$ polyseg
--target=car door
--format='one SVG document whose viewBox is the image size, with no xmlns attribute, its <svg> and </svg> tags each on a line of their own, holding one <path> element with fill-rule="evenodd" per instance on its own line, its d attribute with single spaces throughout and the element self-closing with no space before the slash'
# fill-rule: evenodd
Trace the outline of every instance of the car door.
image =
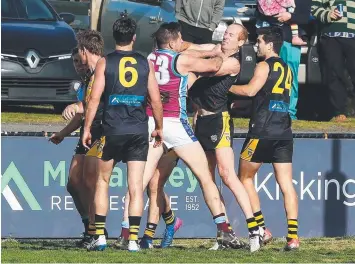
<svg viewBox="0 0 355 264">
<path fill-rule="evenodd" d="M 128 15 L 137 22 L 137 38 L 134 49 L 146 56 L 152 51 L 153 45 L 153 41 L 151 36 L 158 28 L 160 24 L 159 21 L 159 17 L 161 0 L 106 0 L 103 9 L 101 17 L 101 32 L 104 38 L 105 44 L 105 52 L 111 52 L 115 47 L 115 43 L 112 34 L 112 24 L 120 17 L 120 13 L 127 11 Z"/>
</svg>

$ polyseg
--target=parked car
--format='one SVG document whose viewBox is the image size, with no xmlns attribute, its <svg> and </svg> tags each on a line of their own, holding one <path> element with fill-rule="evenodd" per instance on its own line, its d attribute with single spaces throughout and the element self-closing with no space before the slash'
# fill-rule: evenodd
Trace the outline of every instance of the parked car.
<svg viewBox="0 0 355 264">
<path fill-rule="evenodd" d="M 80 84 L 80 79 L 77 75 L 74 69 L 71 57 L 71 51 L 76 45 L 75 34 L 73 30 L 68 24 L 74 21 L 75 15 L 68 13 L 62 13 L 58 15 L 46 0 L 1 0 L 1 32 L 2 36 L 1 41 L 1 98 L 2 102 L 9 103 L 53 104 L 56 112 L 61 112 L 67 104 L 76 101 L 76 94 L 73 88 Z"/>
</svg>

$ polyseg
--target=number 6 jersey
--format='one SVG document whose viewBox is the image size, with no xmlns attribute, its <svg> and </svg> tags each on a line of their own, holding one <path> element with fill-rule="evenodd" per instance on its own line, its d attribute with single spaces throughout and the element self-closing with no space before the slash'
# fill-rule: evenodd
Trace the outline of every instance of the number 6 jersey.
<svg viewBox="0 0 355 264">
<path fill-rule="evenodd" d="M 112 135 L 134 134 L 147 133 L 148 129 L 148 118 L 146 111 L 148 77 L 150 71 L 147 59 L 139 53 L 132 51 L 116 51 L 106 55 L 105 84 L 104 97 L 103 133 L 105 136 Z"/>
<path fill-rule="evenodd" d="M 175 52 L 171 50 L 164 49 L 160 49 L 151 53 L 148 58 L 154 65 L 155 71 L 155 75 L 159 86 L 163 108 L 163 117 L 174 117 L 182 119 L 187 119 L 186 105 L 187 91 L 188 75 L 184 76 L 178 73 L 176 66 L 176 62 L 180 53 Z M 147 108 L 147 114 L 152 117 L 152 110 L 149 105 Z"/>
<path fill-rule="evenodd" d="M 292 72 L 286 63 L 280 57 L 271 57 L 265 61 L 269 66 L 269 73 L 268 78 L 264 86 L 254 97 L 253 102 L 252 114 L 249 125 L 248 137 L 252 138 L 263 139 L 288 140 L 292 139 L 291 120 L 288 112 L 289 106 L 292 81 Z"/>
</svg>

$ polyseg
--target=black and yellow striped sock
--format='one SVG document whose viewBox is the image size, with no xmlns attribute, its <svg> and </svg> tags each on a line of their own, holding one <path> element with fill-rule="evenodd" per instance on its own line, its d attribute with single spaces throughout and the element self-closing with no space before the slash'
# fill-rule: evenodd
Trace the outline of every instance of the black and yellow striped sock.
<svg viewBox="0 0 355 264">
<path fill-rule="evenodd" d="M 147 223 L 143 238 L 153 239 L 154 237 L 157 226 L 157 224 L 151 223 Z"/>
<path fill-rule="evenodd" d="M 165 213 L 162 214 L 164 220 L 166 224 L 166 225 L 170 225 L 174 223 L 175 219 L 175 216 L 173 212 L 171 211 L 173 210 L 169 210 L 169 212 Z"/>
<path fill-rule="evenodd" d="M 129 239 L 131 241 L 138 241 L 138 236 L 140 224 L 141 218 L 140 216 L 129 216 L 129 230 L 130 234 Z"/>
<path fill-rule="evenodd" d="M 258 225 L 254 217 L 250 218 L 246 220 L 248 229 L 249 232 L 258 231 Z"/>
<path fill-rule="evenodd" d="M 95 224 L 91 224 L 91 222 L 88 227 L 88 234 L 91 235 L 95 235 L 96 233 L 96 229 Z"/>
<path fill-rule="evenodd" d="M 257 211 L 259 212 L 254 213 L 254 216 L 256 221 L 258 225 L 259 226 L 265 229 L 265 223 L 263 215 L 261 211 Z"/>
<path fill-rule="evenodd" d="M 293 239 L 298 239 L 298 220 L 296 219 L 288 219 L 288 229 L 287 242 L 291 241 Z"/>
<path fill-rule="evenodd" d="M 98 215 L 95 214 L 95 229 L 96 227 L 95 234 L 96 236 L 103 235 L 104 235 L 104 231 L 105 227 L 106 216 Z"/>
</svg>

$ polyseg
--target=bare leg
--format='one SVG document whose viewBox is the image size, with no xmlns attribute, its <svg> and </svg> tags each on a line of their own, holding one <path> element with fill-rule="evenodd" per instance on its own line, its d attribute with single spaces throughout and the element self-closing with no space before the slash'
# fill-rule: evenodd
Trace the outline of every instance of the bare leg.
<svg viewBox="0 0 355 264">
<path fill-rule="evenodd" d="M 82 185 L 83 187 L 82 179 L 84 155 L 74 155 L 72 159 L 69 171 L 69 179 L 67 185 L 67 190 L 70 194 L 72 197 L 77 210 L 81 217 L 85 217 L 88 213 L 82 201 L 83 190 Z"/>
<path fill-rule="evenodd" d="M 221 201 L 218 189 L 216 185 L 213 181 L 211 173 L 208 166 L 208 162 L 205 154 L 199 142 L 194 142 L 174 149 L 176 153 L 188 166 L 192 171 L 199 181 L 200 185 L 202 189 L 205 200 L 213 216 L 219 215 L 223 212 L 221 204 Z"/>
<path fill-rule="evenodd" d="M 216 155 L 218 170 L 224 184 L 231 190 L 238 202 L 241 207 L 244 214 L 247 219 L 254 217 L 248 194 L 243 185 L 240 181 L 235 171 L 234 160 L 234 153 L 231 147 L 222 148 L 216 149 Z"/>
<path fill-rule="evenodd" d="M 248 194 L 250 201 L 252 209 L 254 213 L 260 211 L 260 201 L 258 195 L 254 186 L 253 180 L 257 171 L 258 171 L 262 164 L 261 163 L 257 163 L 246 161 L 242 159 L 240 159 L 239 164 L 239 177 L 245 188 Z"/>
</svg>

